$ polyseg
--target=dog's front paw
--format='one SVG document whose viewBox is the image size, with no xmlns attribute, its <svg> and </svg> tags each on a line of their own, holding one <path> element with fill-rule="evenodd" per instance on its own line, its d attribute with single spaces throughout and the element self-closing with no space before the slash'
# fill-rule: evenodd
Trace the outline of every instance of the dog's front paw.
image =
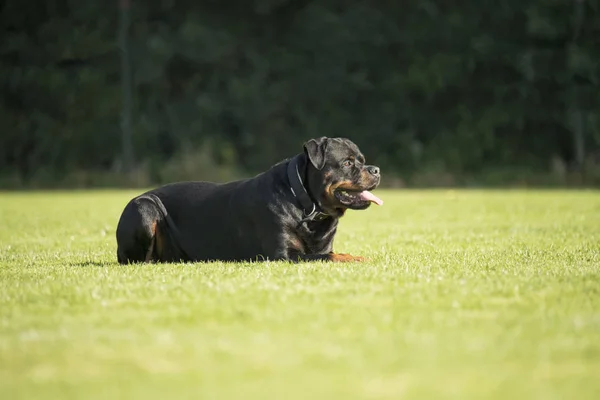
<svg viewBox="0 0 600 400">
<path fill-rule="evenodd" d="M 330 258 L 330 261 L 337 262 L 361 262 L 365 261 L 365 258 L 361 256 L 353 256 L 349 254 L 341 253 L 331 253 L 329 254 Z"/>
</svg>

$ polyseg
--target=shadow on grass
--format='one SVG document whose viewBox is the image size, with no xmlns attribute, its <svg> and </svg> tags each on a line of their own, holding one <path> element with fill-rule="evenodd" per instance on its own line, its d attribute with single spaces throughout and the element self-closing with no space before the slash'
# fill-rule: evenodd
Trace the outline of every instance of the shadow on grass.
<svg viewBox="0 0 600 400">
<path fill-rule="evenodd" d="M 83 261 L 72 261 L 67 263 L 68 266 L 75 267 L 117 267 L 121 268 L 132 267 L 145 267 L 168 266 L 193 266 L 199 263 L 151 263 L 145 263 L 137 262 L 125 264 L 119 264 L 117 260 L 111 261 L 100 261 L 87 260 Z"/>
<path fill-rule="evenodd" d="M 146 268 L 167 267 L 210 267 L 233 268 L 253 268 L 265 266 L 278 265 L 286 266 L 290 264 L 282 261 L 280 262 L 271 262 L 267 261 L 263 262 L 234 262 L 212 261 L 186 262 L 175 262 L 139 263 L 119 264 L 116 260 L 112 261 L 103 261 L 85 260 L 83 261 L 72 261 L 65 264 L 71 267 L 79 267 L 84 268 L 95 267 L 99 268 L 106 267 L 116 267 L 120 268 L 135 267 Z"/>
<path fill-rule="evenodd" d="M 119 265 L 117 261 L 97 261 L 85 260 L 87 261 L 69 262 L 68 264 L 69 266 L 74 267 L 110 267 L 119 266 Z"/>
</svg>

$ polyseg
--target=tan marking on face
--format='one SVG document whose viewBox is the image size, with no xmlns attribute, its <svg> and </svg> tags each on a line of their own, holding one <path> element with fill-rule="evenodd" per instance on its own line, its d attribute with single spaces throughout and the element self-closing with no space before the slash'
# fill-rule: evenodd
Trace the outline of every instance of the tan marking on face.
<svg viewBox="0 0 600 400">
<path fill-rule="evenodd" d="M 367 182 L 372 179 L 372 175 L 365 169 L 364 168 L 361 172 L 361 181 L 363 182 Z"/>
<path fill-rule="evenodd" d="M 325 187 L 325 194 L 326 198 L 332 202 L 336 201 L 334 194 L 337 189 L 354 190 L 360 190 L 360 188 L 355 185 L 352 181 L 348 180 L 342 181 L 330 184 Z"/>
</svg>

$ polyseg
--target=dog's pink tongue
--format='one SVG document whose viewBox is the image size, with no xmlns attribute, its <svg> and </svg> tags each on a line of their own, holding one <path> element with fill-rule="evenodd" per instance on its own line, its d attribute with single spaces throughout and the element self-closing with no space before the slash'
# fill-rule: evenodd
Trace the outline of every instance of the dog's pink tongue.
<svg viewBox="0 0 600 400">
<path fill-rule="evenodd" d="M 380 206 L 384 203 L 381 199 L 374 195 L 370 192 L 366 190 L 361 192 L 360 191 L 359 195 L 361 199 L 369 201 L 375 203 Z"/>
</svg>

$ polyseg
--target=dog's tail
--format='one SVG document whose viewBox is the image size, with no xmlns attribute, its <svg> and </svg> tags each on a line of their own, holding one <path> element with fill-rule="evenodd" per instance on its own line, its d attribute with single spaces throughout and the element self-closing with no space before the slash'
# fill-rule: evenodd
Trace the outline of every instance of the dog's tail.
<svg viewBox="0 0 600 400">
<path fill-rule="evenodd" d="M 150 193 L 141 196 L 137 199 L 151 202 L 155 207 L 158 212 L 159 217 L 156 222 L 155 241 L 155 254 L 160 261 L 172 262 L 183 261 L 191 261 L 190 253 L 185 248 L 182 240 L 182 236 L 179 230 L 169 214 L 160 198 L 154 194 Z"/>
</svg>

